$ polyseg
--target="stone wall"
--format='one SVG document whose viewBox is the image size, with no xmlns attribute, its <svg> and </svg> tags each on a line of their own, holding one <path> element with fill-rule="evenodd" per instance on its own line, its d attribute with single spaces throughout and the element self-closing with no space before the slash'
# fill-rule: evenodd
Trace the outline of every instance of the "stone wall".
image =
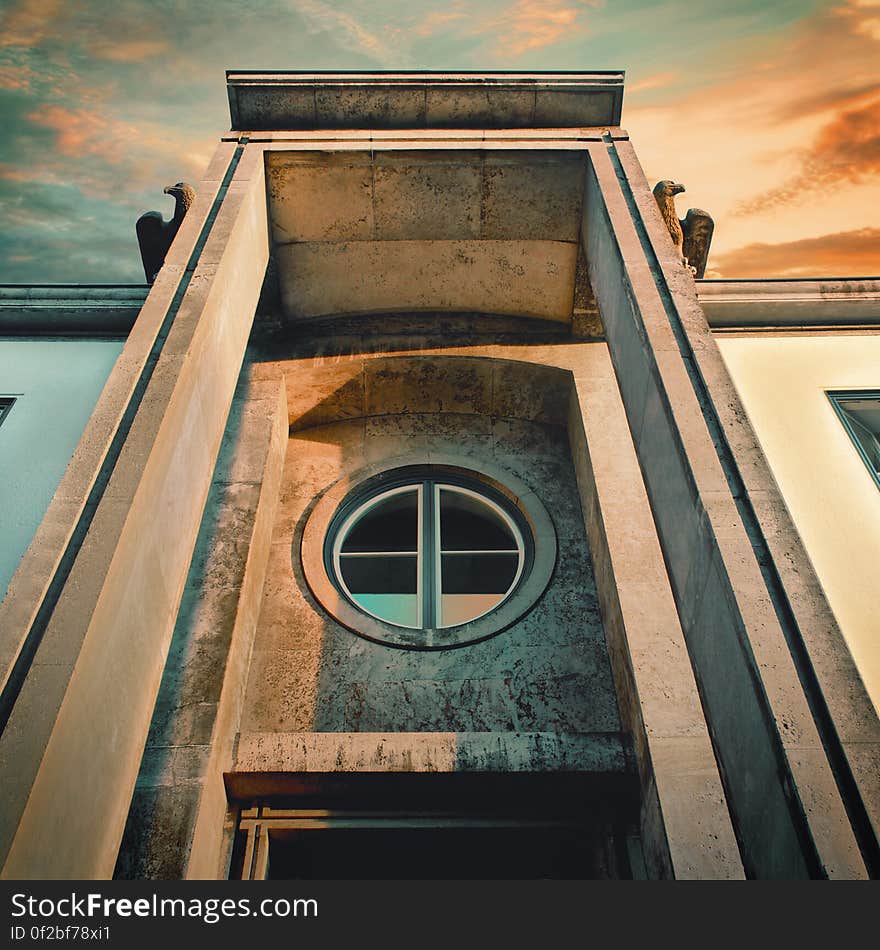
<svg viewBox="0 0 880 950">
<path fill-rule="evenodd" d="M 566 430 L 541 421 L 454 413 L 383 414 L 294 432 L 288 444 L 281 496 L 242 723 L 242 733 L 303 732 L 618 732 L 620 725 Z M 454 649 L 427 652 L 400 649 L 369 641 L 340 626 L 315 603 L 303 576 L 300 553 L 303 526 L 315 499 L 337 480 L 377 461 L 395 467 L 395 458 L 429 462 L 439 453 L 458 457 L 479 472 L 487 461 L 507 471 L 537 492 L 554 519 L 559 545 L 557 568 L 545 594 L 523 620 L 486 641 Z"/>
</svg>

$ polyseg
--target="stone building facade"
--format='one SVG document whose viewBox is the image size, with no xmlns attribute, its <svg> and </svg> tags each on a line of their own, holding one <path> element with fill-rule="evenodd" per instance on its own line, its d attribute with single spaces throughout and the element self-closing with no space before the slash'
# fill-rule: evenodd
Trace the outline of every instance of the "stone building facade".
<svg viewBox="0 0 880 950">
<path fill-rule="evenodd" d="M 228 74 L 232 132 L 222 139 L 160 273 L 139 310 L 69 465 L 0 607 L 4 700 L 0 755 L 6 798 L 0 823 L 4 877 L 141 878 L 310 877 L 865 878 L 878 871 L 880 729 L 875 709 L 801 537 L 731 375 L 738 335 L 753 338 L 761 321 L 783 335 L 786 322 L 859 325 L 870 347 L 880 312 L 878 285 L 840 285 L 834 316 L 806 284 L 770 317 L 773 287 L 695 281 L 678 259 L 621 121 L 623 74 Z M 35 297 L 14 296 L 8 312 L 36 311 Z M 75 291 L 59 305 L 77 311 Z"/>
</svg>

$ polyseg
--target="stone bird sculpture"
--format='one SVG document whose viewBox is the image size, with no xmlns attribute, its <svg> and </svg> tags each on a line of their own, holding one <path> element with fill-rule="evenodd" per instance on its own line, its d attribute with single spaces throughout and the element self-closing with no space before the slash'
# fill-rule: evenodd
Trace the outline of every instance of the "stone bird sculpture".
<svg viewBox="0 0 880 950">
<path fill-rule="evenodd" d="M 695 278 L 703 278 L 706 269 L 711 241 L 714 230 L 714 221 L 708 213 L 700 209 L 690 208 L 682 221 L 677 216 L 674 201 L 675 195 L 685 192 L 684 185 L 663 179 L 654 186 L 653 192 L 662 216 L 684 265 L 689 269 Z"/>
<path fill-rule="evenodd" d="M 163 264 L 171 244 L 196 196 L 194 188 L 186 182 L 180 182 L 165 188 L 164 193 L 174 196 L 175 207 L 172 219 L 166 222 L 160 212 L 150 211 L 143 214 L 136 222 L 136 231 L 147 283 L 152 285 Z"/>
</svg>

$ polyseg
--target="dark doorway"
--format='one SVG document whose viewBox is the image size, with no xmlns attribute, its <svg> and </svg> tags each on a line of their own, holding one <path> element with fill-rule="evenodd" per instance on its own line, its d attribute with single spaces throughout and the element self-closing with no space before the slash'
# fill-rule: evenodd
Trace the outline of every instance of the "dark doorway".
<svg viewBox="0 0 880 950">
<path fill-rule="evenodd" d="M 634 798 L 627 793 L 629 783 L 582 775 L 531 776 L 418 776 L 350 777 L 349 781 L 327 780 L 325 785 L 315 775 L 304 781 L 298 796 L 273 796 L 272 804 L 254 804 L 242 810 L 232 876 L 281 880 L 522 879 L 617 879 L 641 876 L 640 848 L 633 813 Z"/>
</svg>

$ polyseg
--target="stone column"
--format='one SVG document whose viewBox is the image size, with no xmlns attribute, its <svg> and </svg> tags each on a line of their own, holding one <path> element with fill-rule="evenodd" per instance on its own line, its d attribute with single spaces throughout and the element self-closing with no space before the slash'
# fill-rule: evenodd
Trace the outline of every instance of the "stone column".
<svg viewBox="0 0 880 950">
<path fill-rule="evenodd" d="M 664 244 L 663 226 L 659 215 L 640 215 L 637 198 L 648 191 L 643 176 L 634 179 L 619 157 L 626 137 L 617 131 L 590 148 L 591 164 L 586 187 L 583 239 L 592 285 L 599 305 L 614 366 L 715 749 L 720 764 L 747 874 L 756 877 L 865 878 L 866 868 L 773 601 L 717 445 L 711 405 L 707 405 L 682 332 L 682 314 L 698 306 L 691 277 L 671 256 L 658 257 L 653 247 Z"/>
<path fill-rule="evenodd" d="M 222 143 L 120 357 L 44 524 L 28 555 L 40 571 L 4 603 L 4 621 L 10 618 L 19 649 L 8 649 L 21 686 L 0 743 L 5 802 L 0 827 L 2 875 L 8 878 L 110 878 L 113 870 L 188 569 L 268 259 L 265 188 L 261 148 Z"/>
</svg>

